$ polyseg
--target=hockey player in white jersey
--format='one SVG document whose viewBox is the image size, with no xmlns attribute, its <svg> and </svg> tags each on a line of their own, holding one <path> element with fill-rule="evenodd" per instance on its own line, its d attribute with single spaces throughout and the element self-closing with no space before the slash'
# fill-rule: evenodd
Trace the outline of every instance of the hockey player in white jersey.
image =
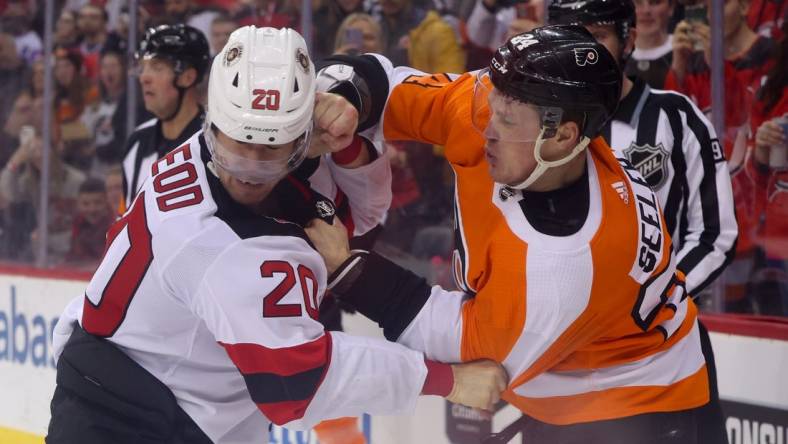
<svg viewBox="0 0 788 444">
<path fill-rule="evenodd" d="M 271 422 L 297 429 L 310 427 L 323 419 L 349 415 L 405 413 L 413 409 L 418 394 L 436 394 L 476 408 L 491 408 L 507 384 L 501 367 L 488 361 L 449 365 L 426 360 L 423 354 L 386 341 L 325 331 L 317 321 L 318 309 L 326 287 L 327 270 L 300 226 L 275 218 L 281 208 L 266 199 L 277 183 L 301 163 L 311 143 L 315 94 L 314 68 L 303 40 L 294 30 L 246 27 L 236 31 L 213 63 L 209 84 L 208 112 L 204 129 L 153 165 L 151 180 L 147 181 L 125 215 L 108 233 L 108 249 L 81 302 L 69 305 L 56 329 L 57 387 L 52 401 L 48 443 L 152 443 L 265 442 Z M 357 122 L 356 110 L 347 102 L 340 99 L 313 119 L 329 147 L 351 143 Z M 408 307 L 389 307 L 408 325 Z M 332 207 L 324 203 L 322 217 L 331 220 Z"/>
</svg>

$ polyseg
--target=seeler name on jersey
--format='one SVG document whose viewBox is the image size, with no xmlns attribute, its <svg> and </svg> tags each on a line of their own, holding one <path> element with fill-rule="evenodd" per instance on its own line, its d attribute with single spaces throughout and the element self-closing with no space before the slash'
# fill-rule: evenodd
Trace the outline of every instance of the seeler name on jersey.
<svg viewBox="0 0 788 444">
<path fill-rule="evenodd" d="M 635 280 L 642 283 L 648 277 L 658 264 L 663 255 L 662 248 L 663 248 L 662 229 L 658 202 L 654 193 L 635 167 L 626 158 L 618 158 L 631 183 L 638 213 L 639 227 L 639 234 L 637 259 L 630 273 Z"/>
</svg>

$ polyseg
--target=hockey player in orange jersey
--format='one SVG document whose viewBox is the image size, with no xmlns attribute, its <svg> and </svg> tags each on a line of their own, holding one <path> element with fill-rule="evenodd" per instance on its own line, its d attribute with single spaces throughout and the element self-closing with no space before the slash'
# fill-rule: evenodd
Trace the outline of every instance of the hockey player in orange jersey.
<svg viewBox="0 0 788 444">
<path fill-rule="evenodd" d="M 654 192 L 627 159 L 618 159 L 598 133 L 614 113 L 620 94 L 622 76 L 614 57 L 581 26 L 549 26 L 510 38 L 496 53 L 488 69 L 461 75 L 427 75 L 403 68 L 393 68 L 382 58 L 367 54 L 366 63 L 338 60 L 369 76 L 388 79 L 387 103 L 382 113 L 382 135 L 389 140 L 415 140 L 442 145 L 456 176 L 455 206 L 456 228 L 455 272 L 460 292 L 429 286 L 420 278 L 374 253 L 348 250 L 345 231 L 338 225 L 315 221 L 307 231 L 332 272 L 328 288 L 382 326 L 387 337 L 443 361 L 489 358 L 501 363 L 512 379 L 503 397 L 525 414 L 519 425 L 527 443 L 698 443 L 696 411 L 709 401 L 708 377 L 698 335 L 696 307 L 684 292 L 684 277 L 677 269 L 669 234 Z M 386 75 L 371 75 L 375 62 Z"/>
</svg>

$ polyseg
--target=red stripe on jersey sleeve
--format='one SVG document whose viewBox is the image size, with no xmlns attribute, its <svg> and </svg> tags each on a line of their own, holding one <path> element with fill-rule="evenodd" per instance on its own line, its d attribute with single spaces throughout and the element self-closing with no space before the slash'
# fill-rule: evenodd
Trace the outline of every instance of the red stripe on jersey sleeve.
<svg viewBox="0 0 788 444">
<path fill-rule="evenodd" d="M 246 375 L 254 373 L 272 373 L 283 376 L 289 376 L 316 368 L 327 364 L 330 359 L 330 338 L 329 334 L 324 334 L 319 338 L 313 341 L 289 347 L 275 348 L 270 348 L 257 344 L 246 343 L 232 344 L 219 343 L 227 352 L 229 356 L 242 373 Z"/>
<path fill-rule="evenodd" d="M 302 418 L 311 401 L 324 379 L 330 363 L 332 342 L 330 334 L 325 334 L 314 341 L 296 346 L 274 349 L 255 344 L 229 344 L 219 343 L 227 352 L 231 359 L 242 373 L 252 400 L 269 420 L 278 425 Z"/>
</svg>

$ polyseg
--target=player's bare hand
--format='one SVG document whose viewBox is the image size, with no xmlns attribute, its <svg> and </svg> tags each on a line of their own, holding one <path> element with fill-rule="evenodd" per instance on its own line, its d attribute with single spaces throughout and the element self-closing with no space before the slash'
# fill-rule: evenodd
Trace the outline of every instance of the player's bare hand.
<svg viewBox="0 0 788 444">
<path fill-rule="evenodd" d="M 324 260 L 329 273 L 333 273 L 344 261 L 350 257 L 349 243 L 347 230 L 338 217 L 334 217 L 333 224 L 330 225 L 321 219 L 315 219 L 310 222 L 305 229 L 306 232 L 313 244 Z"/>
<path fill-rule="evenodd" d="M 692 34 L 692 24 L 686 21 L 680 21 L 677 25 L 674 31 L 672 43 L 673 55 L 671 68 L 679 79 L 682 82 L 686 72 L 689 58 L 694 49 L 694 42 Z"/>
<path fill-rule="evenodd" d="M 500 395 L 507 388 L 508 378 L 506 372 L 500 364 L 490 360 L 479 360 L 461 364 L 452 364 L 452 368 L 454 379 L 453 389 L 446 399 L 454 403 L 489 411 L 493 409 L 494 405 L 500 400 Z"/>
<path fill-rule="evenodd" d="M 709 26 L 704 23 L 696 22 L 692 24 L 693 28 L 692 29 L 695 45 L 695 50 L 702 50 L 707 64 L 710 64 L 711 56 L 711 31 Z"/>
<path fill-rule="evenodd" d="M 347 147 L 352 141 L 358 125 L 358 112 L 354 106 L 342 96 L 331 93 L 317 92 L 314 112 L 315 132 L 312 138 L 308 156 L 315 157 L 325 154 L 339 151 Z"/>
</svg>

